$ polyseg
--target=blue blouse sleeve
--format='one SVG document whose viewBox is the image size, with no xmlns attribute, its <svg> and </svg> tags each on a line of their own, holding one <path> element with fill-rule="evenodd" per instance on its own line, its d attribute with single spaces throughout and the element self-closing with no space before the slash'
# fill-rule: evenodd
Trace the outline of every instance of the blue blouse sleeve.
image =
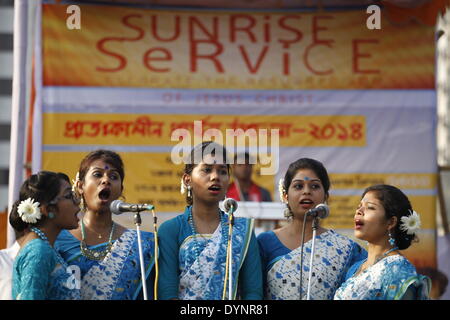
<svg viewBox="0 0 450 320">
<path fill-rule="evenodd" d="M 263 283 L 261 265 L 261 260 L 258 245 L 253 230 L 252 232 L 251 239 L 247 253 L 239 276 L 241 296 L 242 300 L 263 300 Z"/>
<path fill-rule="evenodd" d="M 266 289 L 267 281 L 267 268 L 269 261 L 269 259 L 266 248 L 266 244 L 270 241 L 270 238 L 267 232 L 262 232 L 264 233 L 259 234 L 257 238 L 258 245 L 260 254 L 261 264 L 262 273 L 263 285 L 263 291 L 265 287 Z"/>
<path fill-rule="evenodd" d="M 40 240 L 36 239 L 34 242 L 23 248 L 24 251 L 19 255 L 15 262 L 16 276 L 13 280 L 13 295 L 14 299 L 27 300 L 44 300 L 48 298 L 47 293 L 50 283 L 50 275 L 56 265 L 56 259 L 52 248 Z"/>
<path fill-rule="evenodd" d="M 180 230 L 180 226 L 176 218 L 167 221 L 162 224 L 158 232 L 159 240 L 159 268 L 158 291 L 158 299 L 165 300 L 174 299 L 178 299 L 179 281 L 178 268 L 179 270 L 179 260 L 178 262 L 179 251 L 178 238 Z"/>
<path fill-rule="evenodd" d="M 364 262 L 365 261 L 361 260 L 351 266 L 348 270 L 345 276 L 344 282 L 345 281 L 346 281 L 350 278 L 356 273 L 359 268 Z"/>
<path fill-rule="evenodd" d="M 366 259 L 368 255 L 366 250 L 360 246 L 360 245 L 355 242 L 352 251 L 352 258 L 350 264 L 353 265 L 358 262 Z"/>
<path fill-rule="evenodd" d="M 265 273 L 268 262 L 268 258 L 266 250 L 265 245 L 269 238 L 267 232 L 263 232 L 258 235 L 257 240 L 260 254 L 261 264 L 263 272 L 264 273 Z"/>
<path fill-rule="evenodd" d="M 348 261 L 344 268 L 341 280 L 339 281 L 341 284 L 351 277 L 352 277 L 359 267 L 367 257 L 367 251 L 358 244 L 357 243 L 352 241 L 352 247 L 350 256 Z"/>
</svg>

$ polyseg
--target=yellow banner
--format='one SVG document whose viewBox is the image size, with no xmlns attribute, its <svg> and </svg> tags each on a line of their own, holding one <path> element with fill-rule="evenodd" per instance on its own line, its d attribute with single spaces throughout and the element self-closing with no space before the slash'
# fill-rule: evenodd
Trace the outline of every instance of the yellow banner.
<svg viewBox="0 0 450 320">
<path fill-rule="evenodd" d="M 366 26 L 367 15 L 365 11 L 309 13 L 299 12 L 263 12 L 259 13 L 215 11 L 149 10 L 121 7 L 81 5 L 81 30 L 72 30 L 66 27 L 67 14 L 65 5 L 43 5 L 43 28 L 44 86 L 91 86 L 169 88 L 286 89 L 393 89 L 434 88 L 434 28 L 421 25 L 393 26 L 384 15 L 381 30 L 369 30 Z"/>
<path fill-rule="evenodd" d="M 146 115 L 132 114 L 48 113 L 43 115 L 45 125 L 43 135 L 44 144 L 62 144 L 73 145 L 100 144 L 109 145 L 113 140 L 115 145 L 145 145 L 166 146 L 174 145 L 180 140 L 188 140 L 193 146 L 195 137 L 209 140 L 209 136 L 222 137 L 222 145 L 228 145 L 234 142 L 236 146 L 268 145 L 276 140 L 272 140 L 273 130 L 278 130 L 279 145 L 291 147 L 296 146 L 343 146 L 362 147 L 366 145 L 366 117 L 357 115 L 326 115 L 300 116 L 284 115 L 280 116 L 236 115 L 196 115 L 158 114 Z"/>
</svg>

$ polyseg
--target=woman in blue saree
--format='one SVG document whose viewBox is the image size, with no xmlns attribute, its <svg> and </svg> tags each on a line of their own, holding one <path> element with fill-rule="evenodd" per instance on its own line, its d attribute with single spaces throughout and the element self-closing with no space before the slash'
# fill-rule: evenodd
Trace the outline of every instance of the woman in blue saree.
<svg viewBox="0 0 450 320">
<path fill-rule="evenodd" d="M 311 272 L 310 300 L 332 300 L 335 292 L 343 281 L 348 268 L 356 262 L 366 257 L 366 252 L 354 241 L 333 231 L 319 226 L 315 240 L 313 270 L 308 269 L 312 250 L 312 228 L 313 218 L 305 215 L 309 210 L 327 201 L 330 182 L 326 169 L 319 161 L 307 158 L 302 158 L 290 164 L 290 165 L 279 186 L 280 197 L 287 206 L 285 214 L 289 221 L 286 225 L 278 229 L 261 233 L 257 238 L 260 249 L 263 268 L 265 294 L 265 298 L 271 300 L 303 300 L 307 298 L 307 291 L 309 275 Z M 301 244 L 303 228 L 305 230 L 303 250 Z"/>
<path fill-rule="evenodd" d="M 12 297 L 16 300 L 67 300 L 80 299 L 80 293 L 77 279 L 73 277 L 72 271 L 66 263 L 53 247 L 56 238 L 62 229 L 75 229 L 78 224 L 79 202 L 72 192 L 69 178 L 65 174 L 45 171 L 41 171 L 33 175 L 22 184 L 20 191 L 19 200 L 14 203 L 10 216 L 10 222 L 14 229 L 20 232 L 27 231 L 21 242 L 21 248 L 14 261 L 13 272 Z"/>
<path fill-rule="evenodd" d="M 228 297 L 229 288 L 224 285 L 226 266 L 228 227 L 227 216 L 219 207 L 219 203 L 225 196 L 229 181 L 229 165 L 226 161 L 226 151 L 224 147 L 212 142 L 206 142 L 194 147 L 186 164 L 182 180 L 182 190 L 188 193 L 186 197 L 188 204 L 183 214 L 163 223 L 159 229 L 160 243 L 160 260 L 159 295 L 161 299 L 201 300 L 220 300 Z M 233 227 L 232 250 L 232 299 L 262 299 L 262 276 L 258 249 L 253 229 L 253 220 L 245 218 L 235 218 Z"/>
<path fill-rule="evenodd" d="M 130 300 L 143 298 L 139 254 L 137 240 L 137 232 L 116 224 L 112 219 L 110 208 L 111 202 L 121 196 L 123 189 L 124 171 L 122 159 L 117 153 L 107 150 L 97 150 L 88 154 L 81 163 L 74 186 L 81 199 L 84 214 L 77 229 L 63 232 L 58 237 L 55 247 L 69 264 L 78 266 L 81 280 L 81 298 L 85 300 Z M 147 292 L 149 298 L 153 297 L 153 280 L 151 274 L 154 262 L 154 243 L 153 234 L 149 232 L 141 232 Z"/>
<path fill-rule="evenodd" d="M 367 188 L 364 192 L 362 198 L 355 215 L 355 236 L 368 242 L 368 258 L 353 265 L 348 272 L 346 282 L 337 290 L 334 300 L 427 300 L 431 286 L 430 278 L 417 274 L 415 267 L 406 258 L 401 255 L 400 251 L 408 248 L 415 239 L 420 226 L 420 217 L 412 208 L 409 200 L 403 192 L 394 186 L 386 185 L 376 185 Z"/>
</svg>

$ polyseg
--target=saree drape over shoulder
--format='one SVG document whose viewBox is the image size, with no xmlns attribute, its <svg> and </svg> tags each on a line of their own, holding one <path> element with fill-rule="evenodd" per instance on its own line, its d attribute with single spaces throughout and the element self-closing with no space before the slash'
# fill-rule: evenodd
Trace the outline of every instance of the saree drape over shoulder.
<svg viewBox="0 0 450 320">
<path fill-rule="evenodd" d="M 190 206 L 185 213 L 167 222 L 161 226 L 159 233 L 161 237 L 160 245 L 161 251 L 159 294 L 162 299 L 203 300 L 221 300 L 223 296 L 226 264 L 228 228 L 228 224 L 220 223 L 213 234 L 206 235 L 192 234 L 188 221 Z M 232 266 L 233 298 L 239 296 L 243 299 L 262 299 L 262 286 L 261 269 L 258 250 L 253 230 L 253 220 L 245 218 L 235 218 L 232 236 Z M 228 298 L 228 286 L 225 294 Z"/>
<path fill-rule="evenodd" d="M 67 231 L 63 231 L 57 239 L 55 247 L 60 253 L 69 265 L 75 265 L 79 267 L 81 272 L 81 298 L 84 300 L 133 300 L 138 298 L 142 293 L 142 288 L 137 230 L 126 230 L 119 238 L 114 241 L 111 251 L 100 261 L 91 260 L 82 255 L 80 247 L 80 241 L 74 237 Z M 150 300 L 153 296 L 153 282 L 150 276 L 154 263 L 154 240 L 153 233 L 147 232 L 141 232 L 142 247 L 144 260 L 144 265 L 148 295 Z M 102 251 L 108 243 L 103 243 L 95 246 L 89 246 L 89 249 Z"/>
<path fill-rule="evenodd" d="M 332 230 L 328 230 L 320 235 L 316 236 L 315 243 L 313 265 L 313 271 L 310 270 L 310 262 L 312 241 L 305 242 L 303 249 L 303 254 L 301 254 L 301 247 L 295 249 L 291 251 L 282 245 L 275 234 L 271 231 L 258 236 L 258 240 L 263 256 L 269 257 L 264 266 L 265 278 L 265 298 L 271 300 L 305 300 L 307 295 L 308 280 L 310 272 L 312 272 L 310 300 L 329 300 L 333 299 L 334 294 L 337 289 L 344 280 L 347 270 L 357 261 L 364 259 L 367 255 L 366 251 L 360 247 L 357 243 L 348 238 L 337 233 Z M 281 252 L 288 252 L 280 255 L 271 251 L 274 246 L 282 247 Z M 303 258 L 302 266 L 303 270 L 302 275 L 302 282 L 300 288 L 300 265 Z"/>
<path fill-rule="evenodd" d="M 71 278 L 72 274 L 67 271 L 65 267 L 59 263 L 56 253 L 49 244 L 40 239 L 33 239 L 26 244 L 19 252 L 14 262 L 13 269 L 13 274 L 12 297 L 16 300 L 75 300 L 80 299 L 80 290 L 74 286 Z"/>
<path fill-rule="evenodd" d="M 366 260 L 363 260 L 351 267 L 347 275 L 347 279 L 337 291 L 334 298 L 336 300 L 399 300 L 403 299 L 418 300 L 428 300 L 429 292 L 431 286 L 431 282 L 429 278 L 425 276 L 417 274 L 414 266 L 405 258 L 399 255 L 392 255 L 384 258 L 357 275 L 354 275 L 360 267 Z"/>
</svg>

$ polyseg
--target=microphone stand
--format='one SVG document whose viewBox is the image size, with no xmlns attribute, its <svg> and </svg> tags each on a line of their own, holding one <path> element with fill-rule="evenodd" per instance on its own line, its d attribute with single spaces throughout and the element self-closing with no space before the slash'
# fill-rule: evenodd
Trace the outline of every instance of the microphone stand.
<svg viewBox="0 0 450 320">
<path fill-rule="evenodd" d="M 141 274 L 141 278 L 143 290 L 143 294 L 144 300 L 148 300 L 147 291 L 145 272 L 144 263 L 143 253 L 142 249 L 141 236 L 140 226 L 142 223 L 141 217 L 139 211 L 137 211 L 134 216 L 134 222 L 136 226 L 137 235 L 138 239 L 138 244 L 140 263 Z M 155 244 L 156 246 L 157 240 L 156 239 L 155 242 L 156 240 Z M 154 207 L 152 205 L 152 211 Z M 156 225 L 156 221 L 155 219 L 155 223 Z"/>
<path fill-rule="evenodd" d="M 302 297 L 303 290 L 302 285 L 303 267 L 303 252 L 305 235 L 306 225 L 306 220 L 307 216 L 306 214 L 304 215 L 302 233 L 301 242 L 300 261 L 300 272 L 299 291 L 299 300 L 303 300 Z"/>
<path fill-rule="evenodd" d="M 233 211 L 233 207 L 232 205 L 228 213 L 229 221 L 229 228 L 228 237 L 227 252 L 226 261 L 225 276 L 223 296 L 222 299 L 225 300 L 226 287 L 227 279 L 228 281 L 228 300 L 233 300 L 232 293 L 233 286 L 232 279 L 233 274 L 232 269 L 233 271 L 232 260 L 232 231 L 234 223 Z"/>
<path fill-rule="evenodd" d="M 310 289 L 311 285 L 312 273 L 313 260 L 314 256 L 315 242 L 316 232 L 319 225 L 319 218 L 316 216 L 315 215 L 312 225 L 313 234 L 312 237 L 312 244 L 310 260 L 309 271 L 309 277 L 307 291 L 307 299 L 305 300 L 310 300 Z"/>
<path fill-rule="evenodd" d="M 145 277 L 144 262 L 142 249 L 141 238 L 140 226 L 142 222 L 139 212 L 135 212 L 134 220 L 136 227 L 138 239 L 139 256 L 140 260 L 141 278 L 143 289 L 143 294 L 144 300 L 148 300 L 147 293 L 146 281 Z"/>
</svg>

